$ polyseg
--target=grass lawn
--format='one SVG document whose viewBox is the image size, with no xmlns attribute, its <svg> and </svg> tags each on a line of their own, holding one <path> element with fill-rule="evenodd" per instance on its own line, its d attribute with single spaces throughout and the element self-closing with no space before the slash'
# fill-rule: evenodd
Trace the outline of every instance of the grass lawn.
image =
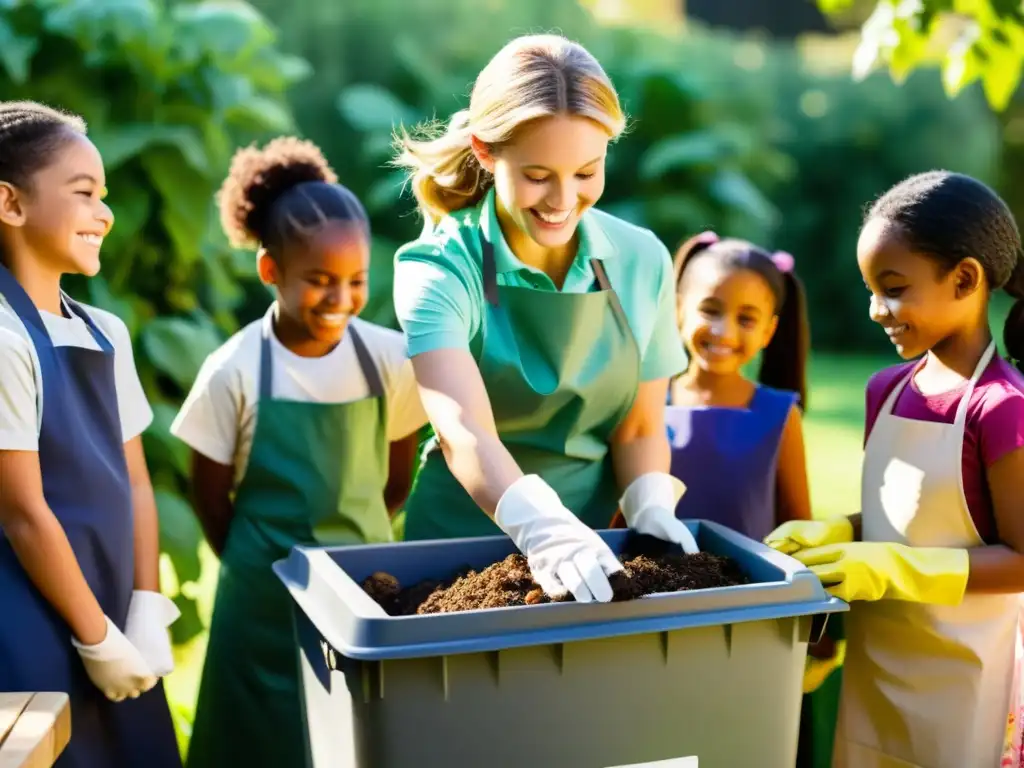
<svg viewBox="0 0 1024 768">
<path fill-rule="evenodd" d="M 853 513 L 859 510 L 860 495 L 859 480 L 862 440 L 865 382 L 874 371 L 898 361 L 895 355 L 883 359 L 818 355 L 811 361 L 810 408 L 805 418 L 805 439 L 813 508 L 816 516 Z M 187 644 L 176 648 L 177 669 L 166 681 L 183 749 L 187 743 L 206 640 L 205 633 Z M 203 575 L 199 583 L 190 585 L 199 604 L 199 614 L 208 627 L 216 578 L 216 558 L 205 546 L 201 551 Z"/>
</svg>

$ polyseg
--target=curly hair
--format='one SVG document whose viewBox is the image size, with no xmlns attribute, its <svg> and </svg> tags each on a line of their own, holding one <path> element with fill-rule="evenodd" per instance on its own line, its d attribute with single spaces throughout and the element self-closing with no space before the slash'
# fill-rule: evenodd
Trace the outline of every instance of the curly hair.
<svg viewBox="0 0 1024 768">
<path fill-rule="evenodd" d="M 0 180 L 22 188 L 30 186 L 32 176 L 51 162 L 53 154 L 69 138 L 69 132 L 86 135 L 86 124 L 80 117 L 36 102 L 28 101 L 0 102 Z"/>
<path fill-rule="evenodd" d="M 1003 289 L 1016 300 L 1004 325 L 1004 342 L 1010 359 L 1024 372 L 1024 256 L 1020 232 L 1012 214 L 1005 202 L 987 185 L 969 176 L 942 170 L 936 170 L 909 177 L 886 192 L 866 211 L 865 224 L 874 219 L 883 219 L 894 225 L 908 247 L 934 260 L 946 274 L 964 259 L 972 256 L 982 265 L 990 290 Z"/>
<path fill-rule="evenodd" d="M 357 224 L 369 234 L 368 218 L 364 208 L 353 192 L 337 182 L 337 178 L 319 148 L 311 142 L 293 137 L 278 137 L 261 148 L 250 146 L 238 150 L 232 160 L 228 175 L 217 194 L 222 229 L 234 247 L 263 248 L 278 257 L 284 244 L 293 240 L 308 237 L 328 222 L 349 222 Z"/>
</svg>

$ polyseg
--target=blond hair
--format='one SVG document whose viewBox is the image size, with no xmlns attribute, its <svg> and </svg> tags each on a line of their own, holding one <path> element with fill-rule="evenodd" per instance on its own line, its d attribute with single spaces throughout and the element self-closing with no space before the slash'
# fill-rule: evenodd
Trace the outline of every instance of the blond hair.
<svg viewBox="0 0 1024 768">
<path fill-rule="evenodd" d="M 412 188 L 422 214 L 435 223 L 449 213 L 476 205 L 484 196 L 494 180 L 481 166 L 472 151 L 471 137 L 475 136 L 489 147 L 498 148 L 512 140 L 515 131 L 526 122 L 544 117 L 565 114 L 589 118 L 604 127 L 613 139 L 624 131 L 626 119 L 613 84 L 597 60 L 579 44 L 557 35 L 532 35 L 517 38 L 505 45 L 480 72 L 473 87 L 469 107 L 454 114 L 446 126 L 433 123 L 421 127 L 415 139 L 402 129 L 396 139 L 398 152 L 393 164 L 408 170 Z"/>
</svg>

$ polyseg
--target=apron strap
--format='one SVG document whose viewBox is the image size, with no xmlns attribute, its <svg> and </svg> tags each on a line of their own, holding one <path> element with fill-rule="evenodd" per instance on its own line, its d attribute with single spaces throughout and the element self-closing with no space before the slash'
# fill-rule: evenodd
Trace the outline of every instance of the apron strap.
<svg viewBox="0 0 1024 768">
<path fill-rule="evenodd" d="M 16 315 L 25 323 L 30 325 L 48 342 L 52 345 L 47 329 L 38 310 L 21 285 L 12 274 L 4 265 L 0 263 L 0 291 Z"/>
<path fill-rule="evenodd" d="M 994 338 L 983 353 L 969 382 L 960 401 L 955 418 L 954 423 L 959 425 L 965 422 L 969 403 L 977 382 L 983 374 L 992 360 L 996 350 L 996 343 Z"/>
<path fill-rule="evenodd" d="M 345 331 L 350 334 L 361 371 L 366 381 L 370 396 L 379 398 L 386 394 L 381 377 L 371 355 L 354 326 L 350 321 Z M 272 349 L 270 339 L 272 328 L 271 314 L 274 309 L 273 305 L 262 323 L 260 368 L 259 377 L 259 400 L 265 402 L 273 399 L 273 380 Z"/>
<path fill-rule="evenodd" d="M 370 396 L 378 398 L 384 397 L 385 389 L 377 367 L 372 357 L 356 329 L 350 320 L 346 331 L 350 333 L 360 367 L 367 384 Z"/>
<path fill-rule="evenodd" d="M 485 300 L 494 307 L 500 306 L 498 290 L 496 263 L 493 244 L 481 234 L 480 240 L 482 249 L 482 271 L 483 289 Z M 602 262 L 597 259 L 591 259 L 590 263 L 595 276 L 594 285 L 603 291 L 608 292 L 610 301 L 616 320 L 625 331 L 631 331 L 628 321 L 617 295 L 608 278 Z"/>
<path fill-rule="evenodd" d="M 78 316 L 88 327 L 100 348 L 104 352 L 112 355 L 115 351 L 112 343 L 102 331 L 98 327 L 92 318 L 79 303 L 75 301 L 69 296 L 62 292 L 61 297 L 69 312 L 70 313 Z"/>
</svg>

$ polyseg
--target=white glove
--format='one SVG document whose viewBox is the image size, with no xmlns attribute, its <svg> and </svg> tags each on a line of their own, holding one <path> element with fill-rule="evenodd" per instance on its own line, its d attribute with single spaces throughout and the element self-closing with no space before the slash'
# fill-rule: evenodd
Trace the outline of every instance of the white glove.
<svg viewBox="0 0 1024 768">
<path fill-rule="evenodd" d="M 105 617 L 107 630 L 105 638 L 96 645 L 84 646 L 72 636 L 72 643 L 81 657 L 87 673 L 92 682 L 112 701 L 119 702 L 126 698 L 136 698 L 153 687 L 158 679 L 153 673 L 139 651 L 112 622 L 109 617 Z"/>
<path fill-rule="evenodd" d="M 126 637 L 140 652 L 156 677 L 166 676 L 175 669 L 168 627 L 176 621 L 180 615 L 180 611 L 174 602 L 159 592 L 137 590 L 133 592 L 128 612 L 125 633 Z"/>
<path fill-rule="evenodd" d="M 535 581 L 550 597 L 561 597 L 570 591 L 577 602 L 609 602 L 614 594 L 607 576 L 624 569 L 615 555 L 599 536 L 563 505 L 556 492 L 537 475 L 526 475 L 515 482 L 505 492 L 497 505 L 495 521 L 511 538 L 526 557 Z"/>
<path fill-rule="evenodd" d="M 685 485 L 677 478 L 667 473 L 652 472 L 640 476 L 632 482 L 620 500 L 620 509 L 628 527 L 638 533 L 649 535 L 681 546 L 685 553 L 691 554 L 699 551 L 696 541 L 684 523 L 675 516 L 676 506 L 685 492 Z"/>
</svg>

